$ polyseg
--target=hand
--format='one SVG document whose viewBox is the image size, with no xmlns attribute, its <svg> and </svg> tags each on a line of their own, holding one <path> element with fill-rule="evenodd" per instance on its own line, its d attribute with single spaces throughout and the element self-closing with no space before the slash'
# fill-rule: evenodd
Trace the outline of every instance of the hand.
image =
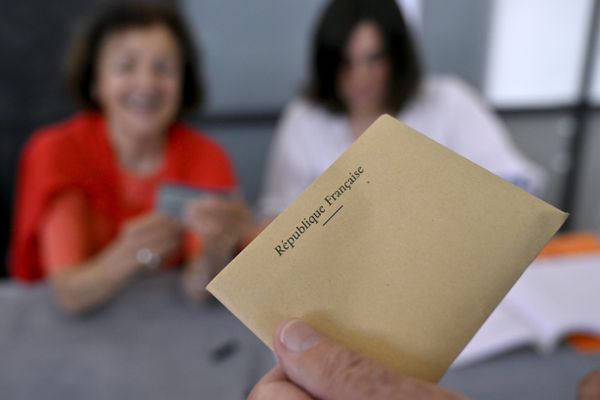
<svg viewBox="0 0 600 400">
<path fill-rule="evenodd" d="M 231 256 L 232 251 L 249 228 L 250 224 L 251 214 L 247 206 L 240 200 L 229 200 L 214 196 L 207 196 L 189 204 L 186 211 L 186 222 L 189 227 L 203 238 L 205 252 L 219 259 L 225 259 Z"/>
<path fill-rule="evenodd" d="M 586 376 L 580 383 L 578 387 L 577 398 L 579 400 L 589 400 L 600 399 L 600 370 L 596 370 Z"/>
<path fill-rule="evenodd" d="M 152 213 L 138 218 L 126 223 L 120 234 L 118 241 L 118 245 L 120 257 L 132 260 L 132 264 L 135 269 L 141 269 L 145 267 L 157 267 L 179 247 L 181 235 L 181 227 L 177 222 L 170 218 L 160 214 Z"/>
<path fill-rule="evenodd" d="M 414 379 L 391 371 L 376 363 L 342 346 L 319 335 L 301 320 L 292 320 L 280 325 L 273 341 L 279 364 L 260 380 L 250 394 L 249 399 L 258 400 L 284 399 L 289 400 L 312 400 L 317 399 L 340 400 L 367 399 L 374 400 L 407 399 L 463 399 L 463 397 L 433 384 Z"/>
</svg>

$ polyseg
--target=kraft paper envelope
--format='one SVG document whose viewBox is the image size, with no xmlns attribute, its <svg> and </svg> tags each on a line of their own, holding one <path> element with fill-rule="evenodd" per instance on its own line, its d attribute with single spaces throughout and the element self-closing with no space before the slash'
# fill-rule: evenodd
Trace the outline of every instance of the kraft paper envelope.
<svg viewBox="0 0 600 400">
<path fill-rule="evenodd" d="M 274 330 L 281 321 L 293 317 L 301 318 L 325 335 L 398 371 L 429 381 L 438 381 L 453 361 L 529 264 L 566 219 L 567 215 L 440 145 L 389 116 L 382 116 L 288 208 L 280 215 L 208 285 L 208 290 L 270 347 Z"/>
</svg>

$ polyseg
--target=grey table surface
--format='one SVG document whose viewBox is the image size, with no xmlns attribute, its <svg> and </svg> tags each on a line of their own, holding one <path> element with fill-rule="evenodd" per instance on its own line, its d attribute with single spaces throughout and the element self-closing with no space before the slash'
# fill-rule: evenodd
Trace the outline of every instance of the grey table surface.
<svg viewBox="0 0 600 400">
<path fill-rule="evenodd" d="M 161 273 L 151 277 L 143 278 L 124 290 L 112 303 L 90 315 L 76 318 L 68 316 L 58 308 L 51 290 L 46 284 L 26 287 L 12 283 L 0 286 L 0 399 L 6 399 L 233 399 L 244 399 L 253 385 L 275 363 L 271 351 L 225 309 L 214 301 L 201 306 L 188 302 L 181 293 L 177 277 L 174 273 Z"/>
<path fill-rule="evenodd" d="M 575 399 L 577 386 L 581 379 L 591 371 L 600 369 L 600 355 L 586 355 L 577 353 L 569 346 L 564 344 L 552 353 L 545 355 L 538 354 L 531 348 L 522 348 L 467 367 L 449 370 L 441 381 L 442 385 L 460 392 L 474 399 L 496 400 L 519 399 L 552 400 Z"/>
<path fill-rule="evenodd" d="M 183 299 L 175 273 L 162 273 L 136 281 L 107 306 L 85 317 L 70 317 L 60 310 L 49 287 L 44 284 L 28 287 L 11 282 L 0 284 L 0 398 L 5 399 L 220 399 L 243 399 L 253 385 L 274 363 L 273 355 L 261 342 L 224 308 L 215 302 L 199 307 Z M 465 368 L 449 370 L 441 384 L 477 399 L 574 399 L 577 382 L 589 371 L 600 368 L 600 356 L 582 356 L 564 345 L 551 355 L 542 356 L 529 349 L 523 349 Z"/>
</svg>

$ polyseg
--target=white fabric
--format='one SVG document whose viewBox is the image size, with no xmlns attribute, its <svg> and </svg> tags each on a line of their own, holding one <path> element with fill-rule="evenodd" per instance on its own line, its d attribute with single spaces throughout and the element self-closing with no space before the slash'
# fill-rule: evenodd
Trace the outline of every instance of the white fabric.
<svg viewBox="0 0 600 400">
<path fill-rule="evenodd" d="M 422 24 L 422 4 L 421 0 L 396 0 L 408 25 L 412 31 L 414 37 L 418 37 L 420 35 Z"/>
<path fill-rule="evenodd" d="M 544 172 L 524 157 L 513 144 L 509 135 L 496 115 L 463 83 L 455 78 L 439 76 L 426 79 L 417 98 L 396 117 L 401 121 L 492 172 L 534 193 L 540 194 L 544 185 Z M 263 217 L 274 217 L 282 211 L 351 145 L 353 137 L 347 118 L 342 115 L 334 115 L 326 110 L 303 99 L 296 99 L 284 111 L 271 146 L 264 182 L 263 194 L 259 202 L 259 214 Z"/>
</svg>

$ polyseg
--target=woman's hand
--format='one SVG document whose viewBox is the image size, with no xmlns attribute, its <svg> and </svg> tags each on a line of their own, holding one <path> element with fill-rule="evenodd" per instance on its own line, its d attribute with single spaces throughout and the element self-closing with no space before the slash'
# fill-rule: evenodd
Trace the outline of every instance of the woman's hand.
<svg viewBox="0 0 600 400">
<path fill-rule="evenodd" d="M 217 273 L 229 262 L 241 240 L 250 228 L 251 213 L 246 205 L 240 200 L 230 200 L 212 196 L 208 196 L 189 204 L 186 213 L 186 225 L 202 238 L 203 250 L 198 258 L 190 261 L 186 267 L 182 276 L 183 289 L 188 296 L 197 301 L 204 301 L 210 296 L 204 288 Z"/>
<path fill-rule="evenodd" d="M 577 400 L 589 400 L 600 399 L 600 370 L 595 370 L 587 375 L 580 383 L 578 387 Z"/>
<path fill-rule="evenodd" d="M 195 232 L 202 237 L 204 250 L 204 254 L 210 259 L 221 260 L 230 258 L 235 247 L 239 244 L 240 240 L 246 233 L 250 226 L 251 214 L 248 208 L 243 201 L 239 199 L 233 200 L 226 199 L 215 196 L 207 196 L 189 204 L 189 206 L 186 211 L 186 224 Z"/>
<path fill-rule="evenodd" d="M 180 244 L 182 231 L 180 224 L 176 221 L 161 214 L 153 213 L 135 219 L 125 224 L 119 236 L 118 245 L 120 256 L 127 260 L 131 261 L 130 265 L 137 271 L 143 268 L 152 269 L 156 269 L 177 249 Z"/>
<path fill-rule="evenodd" d="M 171 219 L 157 214 L 149 214 L 126 223 L 117 239 L 99 253 L 84 263 L 74 268 L 66 268 L 51 275 L 50 279 L 57 292 L 58 299 L 66 311 L 75 314 L 81 314 L 107 302 L 137 273 L 145 268 L 155 268 L 179 246 L 181 229 L 179 224 Z"/>
</svg>

